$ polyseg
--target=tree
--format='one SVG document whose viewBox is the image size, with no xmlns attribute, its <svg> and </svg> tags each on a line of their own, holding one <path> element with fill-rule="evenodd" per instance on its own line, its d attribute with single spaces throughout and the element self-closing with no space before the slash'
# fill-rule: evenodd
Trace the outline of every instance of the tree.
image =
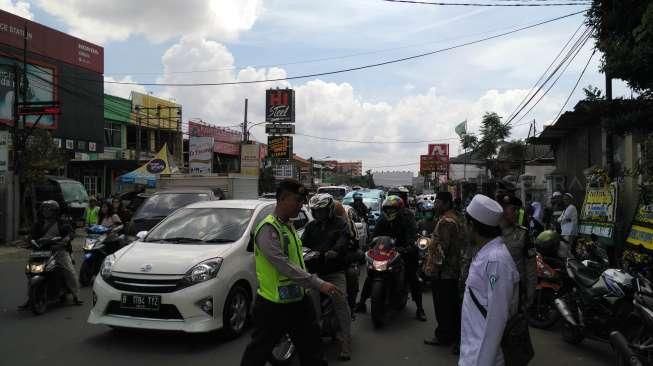
<svg viewBox="0 0 653 366">
<path fill-rule="evenodd" d="M 603 100 L 604 96 L 602 94 L 602 90 L 597 87 L 591 86 L 593 85 L 588 85 L 587 87 L 583 88 L 583 92 L 585 93 L 585 100 L 592 102 L 595 101 Z"/>
<path fill-rule="evenodd" d="M 376 186 L 373 179 L 373 175 L 371 170 L 367 170 L 365 175 L 367 182 L 367 187 L 371 189 L 375 188 Z"/>
<path fill-rule="evenodd" d="M 501 141 L 503 141 L 510 136 L 510 127 L 502 122 L 500 116 L 494 112 L 486 112 L 483 117 L 481 125 L 481 138 L 476 145 L 476 153 L 483 159 L 491 158 L 497 154 L 497 150 Z"/>
<path fill-rule="evenodd" d="M 478 139 L 477 136 L 469 134 L 464 134 L 460 137 L 460 141 L 461 145 L 465 151 L 475 149 L 478 143 Z"/>
<path fill-rule="evenodd" d="M 626 81 L 630 87 L 646 96 L 650 97 L 653 90 L 653 0 L 594 0 L 588 13 L 587 24 L 595 29 L 595 47 L 603 53 L 601 64 L 601 70 L 609 75 Z"/>
</svg>

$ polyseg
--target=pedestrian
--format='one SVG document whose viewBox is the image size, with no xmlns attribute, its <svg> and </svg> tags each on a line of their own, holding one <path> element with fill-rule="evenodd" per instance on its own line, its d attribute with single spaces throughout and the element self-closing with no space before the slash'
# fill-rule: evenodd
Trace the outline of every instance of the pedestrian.
<svg viewBox="0 0 653 366">
<path fill-rule="evenodd" d="M 471 262 L 467 279 L 462 307 L 461 340 L 459 366 L 482 365 L 503 365 L 504 361 L 501 343 L 504 330 L 511 315 L 517 313 L 519 276 L 513 260 L 502 239 L 499 224 L 504 209 L 495 201 L 480 194 L 474 197 L 466 209 L 466 217 L 474 243 L 481 248 Z"/>
<path fill-rule="evenodd" d="M 356 318 L 354 310 L 359 290 L 360 266 L 365 260 L 364 254 L 360 247 L 360 238 L 355 226 L 355 221 L 357 218 L 356 210 L 350 206 L 346 206 L 337 201 L 335 202 L 336 210 L 335 208 L 336 215 L 347 221 L 349 229 L 349 234 L 348 247 L 346 257 L 347 268 L 345 273 L 347 285 L 346 287 L 348 304 L 350 308 L 350 315 L 353 322 Z"/>
<path fill-rule="evenodd" d="M 431 275 L 432 295 L 437 325 L 433 337 L 425 339 L 424 343 L 428 345 L 449 346 L 456 343 L 459 337 L 460 325 L 460 304 L 458 294 L 458 281 L 460 273 L 460 263 L 461 245 L 464 240 L 461 220 L 454 210 L 451 193 L 445 191 L 437 193 L 435 206 L 439 217 L 432 235 L 432 241 L 425 262 L 425 272 Z"/>
<path fill-rule="evenodd" d="M 549 226 L 548 229 L 558 231 L 560 234 L 560 225 L 558 221 L 559 217 L 562 215 L 564 208 L 563 204 L 562 193 L 556 190 L 551 197 L 551 218 L 549 222 Z"/>
<path fill-rule="evenodd" d="M 558 220 L 560 226 L 561 234 L 564 239 L 560 246 L 559 257 L 564 258 L 569 257 L 570 251 L 574 244 L 578 231 L 578 215 L 577 208 L 572 204 L 573 196 L 571 193 L 565 193 L 562 198 L 563 206 L 564 208 Z"/>
<path fill-rule="evenodd" d="M 301 238 L 302 245 L 320 253 L 320 257 L 315 269 L 319 278 L 334 284 L 343 296 L 332 296 L 333 307 L 339 326 L 339 331 L 336 337 L 339 344 L 338 360 L 347 361 L 351 359 L 351 312 L 346 298 L 347 288 L 346 272 L 347 268 L 347 254 L 350 237 L 350 228 L 346 220 L 335 214 L 336 208 L 335 199 L 329 194 L 315 194 L 308 203 L 314 220 L 307 224 Z M 321 319 L 321 308 L 320 293 L 312 292 L 318 319 Z"/>
<path fill-rule="evenodd" d="M 306 294 L 306 289 L 318 290 L 329 296 L 344 296 L 335 285 L 324 281 L 306 271 L 302 255 L 302 244 L 292 224 L 291 218 L 297 217 L 306 199 L 306 188 L 295 179 L 285 179 L 279 183 L 276 193 L 277 204 L 274 211 L 257 225 L 254 236 L 253 247 L 258 284 L 257 295 L 253 305 L 252 317 L 254 328 L 251 340 L 245 351 L 241 362 L 241 366 L 261 366 L 265 365 L 274 346 L 285 334 L 289 334 L 298 352 L 301 366 L 326 365 L 321 345 L 320 332 L 312 301 Z"/>
<path fill-rule="evenodd" d="M 89 198 L 88 206 L 85 210 L 84 217 L 86 226 L 89 227 L 98 224 L 99 213 L 100 209 L 98 205 L 98 202 L 94 195 Z"/>
<path fill-rule="evenodd" d="M 520 276 L 520 294 L 522 298 L 521 304 L 527 309 L 533 301 L 537 281 L 536 266 L 536 254 L 534 244 L 527 228 L 517 224 L 517 209 L 522 206 L 522 202 L 518 198 L 506 195 L 500 202 L 503 209 L 503 213 L 500 225 L 502 232 L 502 237 L 513 259 Z"/>
</svg>

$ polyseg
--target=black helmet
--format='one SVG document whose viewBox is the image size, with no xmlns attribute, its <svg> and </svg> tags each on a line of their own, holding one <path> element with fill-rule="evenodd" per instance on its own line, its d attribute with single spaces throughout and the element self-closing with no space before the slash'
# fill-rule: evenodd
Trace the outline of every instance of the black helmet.
<svg viewBox="0 0 653 366">
<path fill-rule="evenodd" d="M 40 207 L 40 211 L 44 218 L 57 217 L 59 213 L 60 209 L 59 205 L 56 201 L 52 200 L 46 200 L 41 203 Z"/>
<path fill-rule="evenodd" d="M 538 235 L 535 241 L 535 246 L 537 251 L 548 257 L 555 257 L 557 254 L 561 239 L 559 234 L 553 230 L 546 230 Z"/>
</svg>

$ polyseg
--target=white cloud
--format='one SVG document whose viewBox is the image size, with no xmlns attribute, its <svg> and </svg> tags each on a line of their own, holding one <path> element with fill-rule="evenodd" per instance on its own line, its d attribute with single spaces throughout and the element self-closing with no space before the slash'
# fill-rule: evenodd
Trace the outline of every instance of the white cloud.
<svg viewBox="0 0 653 366">
<path fill-rule="evenodd" d="M 29 3 L 25 1 L 7 0 L 0 0 L 0 9 L 19 16 L 24 18 L 32 20 L 34 18 L 34 14 L 31 11 Z"/>
<path fill-rule="evenodd" d="M 141 85 L 131 85 L 108 83 L 104 83 L 104 93 L 107 94 L 124 98 L 129 98 L 131 91 L 134 91 L 142 93 L 146 93 L 145 87 Z M 130 83 L 134 83 L 135 81 L 131 76 L 127 75 L 120 79 L 117 79 L 113 77 L 107 76 L 103 77 L 105 81 L 118 82 Z"/>
<path fill-rule="evenodd" d="M 297 135 L 294 142 L 295 152 L 306 157 L 320 158 L 328 155 L 338 159 L 362 159 L 366 167 L 384 166 L 418 161 L 418 156 L 426 152 L 428 142 L 417 144 L 367 144 L 318 140 L 301 135 L 309 135 L 347 140 L 378 141 L 401 140 L 429 140 L 451 143 L 452 152 L 457 152 L 458 141 L 454 132 L 454 126 L 467 118 L 470 131 L 478 130 L 482 116 L 488 110 L 507 116 L 526 94 L 527 89 L 500 90 L 488 90 L 469 99 L 457 99 L 440 95 L 434 87 L 423 93 L 404 96 L 394 103 L 371 102 L 356 93 L 354 86 L 347 82 L 337 83 L 317 79 L 291 85 L 286 82 L 274 84 L 245 84 L 230 86 L 198 87 L 167 87 L 163 93 L 172 96 L 183 105 L 185 119 L 198 117 L 209 123 L 225 126 L 236 125 L 242 121 L 244 99 L 249 98 L 248 120 L 252 123 L 264 121 L 265 89 L 276 86 L 292 86 L 296 92 L 296 125 Z M 285 70 L 276 68 L 268 69 L 248 68 L 238 71 L 232 69 L 235 63 L 233 55 L 223 44 L 200 37 L 185 37 L 166 51 L 162 59 L 164 70 L 197 69 L 220 69 L 216 72 L 189 74 L 167 74 L 158 80 L 165 83 L 218 81 L 223 82 L 246 81 L 286 76 Z M 563 96 L 544 97 L 536 111 L 543 120 L 553 118 Z M 515 127 L 513 137 L 525 137 L 528 130 L 528 124 Z M 260 141 L 265 141 L 264 129 L 260 126 L 252 129 L 253 137 Z M 405 168 L 416 170 L 417 166 Z"/>
<path fill-rule="evenodd" d="M 160 42 L 183 35 L 206 35 L 214 39 L 225 40 L 235 39 L 240 32 L 250 29 L 263 9 L 262 0 L 210 0 L 206 1 L 200 0 L 179 1 L 175 0 L 138 1 L 122 0 L 103 1 L 99 0 L 37 0 L 38 6 L 48 13 L 64 21 L 69 27 L 71 33 L 82 38 L 101 43 L 112 41 L 123 41 L 134 35 L 141 35 L 154 42 Z"/>
</svg>

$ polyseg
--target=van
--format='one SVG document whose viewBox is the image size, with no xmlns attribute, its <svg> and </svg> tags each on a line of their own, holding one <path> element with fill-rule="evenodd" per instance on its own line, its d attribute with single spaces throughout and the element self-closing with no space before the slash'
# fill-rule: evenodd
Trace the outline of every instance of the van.
<svg viewBox="0 0 653 366">
<path fill-rule="evenodd" d="M 325 187 L 321 187 L 316 190 L 318 194 L 322 193 L 326 193 L 331 195 L 335 200 L 342 201 L 343 199 L 351 190 L 349 187 L 343 186 L 327 186 Z"/>
<path fill-rule="evenodd" d="M 84 217 L 85 210 L 88 206 L 89 197 L 83 184 L 77 181 L 65 177 L 47 176 L 44 182 L 33 185 L 32 195 L 35 199 L 31 200 L 34 217 L 35 219 L 37 216 L 38 209 L 43 201 L 50 200 L 54 200 L 59 204 L 62 216 L 72 224 L 79 226 L 85 226 Z"/>
</svg>

